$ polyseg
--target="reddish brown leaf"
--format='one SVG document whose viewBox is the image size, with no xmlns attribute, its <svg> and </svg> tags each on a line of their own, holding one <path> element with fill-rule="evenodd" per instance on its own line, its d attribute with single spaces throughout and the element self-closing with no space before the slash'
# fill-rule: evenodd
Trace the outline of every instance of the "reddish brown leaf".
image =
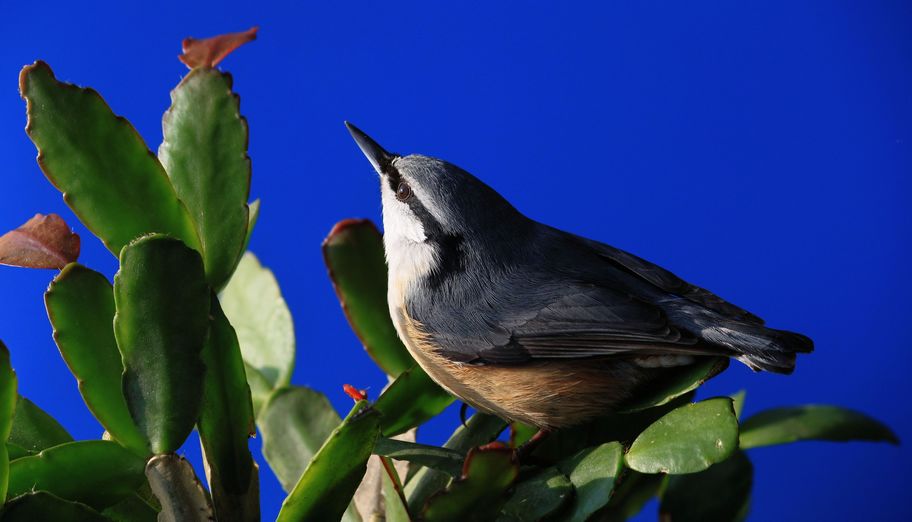
<svg viewBox="0 0 912 522">
<path fill-rule="evenodd" d="M 69 227 L 60 216 L 53 214 L 46 215 L 38 214 L 17 229 L 11 231 L 0 237 L 0 264 L 30 268 L 62 268 L 68 264 L 77 260 L 80 250 L 80 238 Z"/>
<path fill-rule="evenodd" d="M 255 39 L 257 35 L 258 27 L 253 27 L 245 31 L 225 34 L 203 39 L 197 39 L 190 37 L 184 39 L 182 43 L 183 54 L 179 56 L 180 61 L 190 68 L 201 67 L 214 67 L 229 54 L 240 46 Z"/>
<path fill-rule="evenodd" d="M 499 451 L 511 449 L 504 442 L 498 441 L 494 441 L 487 444 L 478 447 L 477 449 L 480 451 Z M 464 473 L 466 472 L 464 469 Z"/>
<path fill-rule="evenodd" d="M 462 476 L 452 481 L 445 491 L 439 492 L 429 498 L 424 507 L 423 520 L 432 521 L 455 520 L 494 520 L 505 500 L 505 494 L 515 481 L 519 473 L 519 464 L 515 457 L 514 451 L 504 446 L 489 446 L 471 449 L 466 456 Z"/>
<path fill-rule="evenodd" d="M 495 455 L 497 459 L 510 463 L 513 470 L 518 471 L 518 461 L 517 463 L 515 452 L 502 442 L 497 441 L 492 442 L 475 448 L 471 448 L 468 452 L 464 462 L 461 480 L 466 480 L 472 473 L 474 459 L 480 455 L 488 454 Z"/>
</svg>

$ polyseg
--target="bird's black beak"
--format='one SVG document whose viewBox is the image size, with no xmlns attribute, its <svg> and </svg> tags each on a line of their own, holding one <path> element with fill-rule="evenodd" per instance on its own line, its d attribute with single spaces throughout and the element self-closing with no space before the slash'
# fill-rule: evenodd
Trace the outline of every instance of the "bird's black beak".
<svg viewBox="0 0 912 522">
<path fill-rule="evenodd" d="M 361 150 L 370 162 L 378 174 L 382 174 L 391 164 L 396 155 L 389 152 L 384 149 L 374 140 L 354 125 L 346 121 L 345 125 Z"/>
</svg>

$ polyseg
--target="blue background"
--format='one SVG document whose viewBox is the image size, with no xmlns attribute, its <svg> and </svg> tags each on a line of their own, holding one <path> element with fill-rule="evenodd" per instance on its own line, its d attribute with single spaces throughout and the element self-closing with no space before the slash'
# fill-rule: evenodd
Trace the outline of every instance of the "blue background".
<svg viewBox="0 0 912 522">
<path fill-rule="evenodd" d="M 261 39 L 230 56 L 222 66 L 233 73 L 251 129 L 250 148 L 254 168 L 253 197 L 263 198 L 262 216 L 250 247 L 275 271 L 295 318 L 299 354 L 293 381 L 325 391 L 340 410 L 349 408 L 342 382 L 379 391 L 384 381 L 348 328 L 323 269 L 319 244 L 334 222 L 345 217 L 380 218 L 377 180 L 341 123 L 349 118 L 394 152 L 421 152 L 447 159 L 482 177 L 532 218 L 628 249 L 763 316 L 772 326 L 805 332 L 816 340 L 817 352 L 801 359 L 793 377 L 752 373 L 739 364 L 706 386 L 705 395 L 747 390 L 746 414 L 777 405 L 814 402 L 834 403 L 866 411 L 888 422 L 907 443 L 912 437 L 909 395 L 910 189 L 912 130 L 912 8 L 908 2 L 791 2 L 674 4 L 602 2 L 597 6 L 478 3 L 458 9 L 436 2 L 210 3 L 157 2 L 154 7 L 131 3 L 7 2 L 0 17 L 0 195 L 0 230 L 15 228 L 38 211 L 62 213 L 84 238 L 83 263 L 113 274 L 115 259 L 78 223 L 36 166 L 16 82 L 19 67 L 41 57 L 64 79 L 96 88 L 117 112 L 129 118 L 154 150 L 161 139 L 160 118 L 169 103 L 168 92 L 187 70 L 177 60 L 180 39 L 261 26 Z M 756 468 L 753 520 L 897 520 L 912 517 L 906 481 L 912 462 L 908 448 L 877 444 L 806 443 L 751 451 Z M 98 438 L 102 429 L 88 413 L 52 341 L 41 298 L 53 272 L 0 268 L 0 335 L 11 349 L 22 392 L 57 417 L 78 438 Z M 261 469 L 265 520 L 275 517 L 283 495 L 267 466 Z M 439 443 L 458 421 L 452 411 L 423 431 L 425 440 Z M 198 460 L 198 445 L 192 440 L 185 451 Z M 655 519 L 654 503 L 640 518 Z"/>
</svg>

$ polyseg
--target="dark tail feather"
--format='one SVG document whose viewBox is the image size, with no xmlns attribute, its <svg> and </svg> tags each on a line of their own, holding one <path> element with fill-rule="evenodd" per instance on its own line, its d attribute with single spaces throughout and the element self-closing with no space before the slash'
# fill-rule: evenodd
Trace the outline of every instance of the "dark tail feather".
<svg viewBox="0 0 912 522">
<path fill-rule="evenodd" d="M 745 364 L 754 370 L 788 374 L 794 370 L 797 353 L 808 353 L 813 351 L 813 340 L 803 335 L 787 331 L 768 328 L 756 322 L 734 319 L 681 298 L 672 298 L 662 302 L 663 308 L 675 325 L 683 328 L 700 337 L 705 344 Z"/>
<path fill-rule="evenodd" d="M 759 371 L 768 371 L 776 373 L 789 374 L 793 372 L 795 365 L 797 353 L 809 353 L 813 351 L 813 341 L 804 335 L 788 331 L 771 329 L 756 325 L 742 323 L 722 326 L 715 328 L 713 332 L 704 332 L 704 338 L 716 344 L 721 344 L 731 349 L 736 353 L 735 358 L 753 369 Z"/>
</svg>

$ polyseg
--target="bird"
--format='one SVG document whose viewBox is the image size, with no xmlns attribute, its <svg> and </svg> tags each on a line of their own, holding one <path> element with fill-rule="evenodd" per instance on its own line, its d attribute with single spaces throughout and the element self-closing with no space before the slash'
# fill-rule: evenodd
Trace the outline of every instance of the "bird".
<svg viewBox="0 0 912 522">
<path fill-rule="evenodd" d="M 380 178 L 384 248 L 388 269 L 387 305 L 397 333 L 415 360 L 436 383 L 477 410 L 540 428 L 541 433 L 577 425 L 623 408 L 650 387 L 712 356 L 726 363 L 734 359 L 754 370 L 788 374 L 795 370 L 796 354 L 812 352 L 813 340 L 801 334 L 767 327 L 759 317 L 635 255 L 597 241 L 557 229 L 526 217 L 492 188 L 468 172 L 446 161 L 418 154 L 402 155 L 391 153 L 350 122 L 344 124 Z"/>
</svg>

